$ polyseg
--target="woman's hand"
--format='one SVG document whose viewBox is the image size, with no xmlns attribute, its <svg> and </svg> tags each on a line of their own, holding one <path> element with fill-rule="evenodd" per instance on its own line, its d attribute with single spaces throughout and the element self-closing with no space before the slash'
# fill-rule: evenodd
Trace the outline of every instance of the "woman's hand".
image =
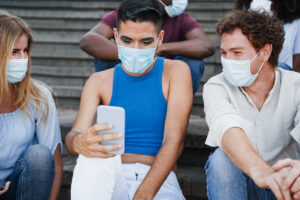
<svg viewBox="0 0 300 200">
<path fill-rule="evenodd" d="M 5 186 L 3 190 L 0 190 L 0 195 L 4 194 L 9 188 L 10 182 L 9 181 L 5 183 Z"/>
</svg>

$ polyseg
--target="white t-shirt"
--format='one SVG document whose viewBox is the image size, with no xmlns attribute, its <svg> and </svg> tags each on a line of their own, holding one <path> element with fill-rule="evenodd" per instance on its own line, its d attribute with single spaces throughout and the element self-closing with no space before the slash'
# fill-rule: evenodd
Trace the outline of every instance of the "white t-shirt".
<svg viewBox="0 0 300 200">
<path fill-rule="evenodd" d="M 252 10 L 261 11 L 266 11 L 270 13 L 271 14 L 272 14 L 271 9 L 271 3 L 273 3 L 269 0 L 253 0 L 250 5 L 250 9 Z"/>
<path fill-rule="evenodd" d="M 298 20 L 294 20 L 292 23 L 288 23 L 284 25 L 285 37 L 283 48 L 279 56 L 279 62 L 281 62 L 285 63 L 291 67 L 292 69 L 293 67 L 293 55 L 296 54 L 300 54 L 300 19 L 296 19 Z"/>
</svg>

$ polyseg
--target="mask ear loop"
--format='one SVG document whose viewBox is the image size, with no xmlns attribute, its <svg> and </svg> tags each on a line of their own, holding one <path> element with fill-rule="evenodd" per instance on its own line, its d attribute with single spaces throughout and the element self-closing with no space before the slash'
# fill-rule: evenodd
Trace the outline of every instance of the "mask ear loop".
<svg viewBox="0 0 300 200">
<path fill-rule="evenodd" d="M 264 61 L 259 68 L 259 69 L 256 74 L 258 74 L 261 70 L 264 64 Z M 259 51 L 256 55 L 251 61 L 256 57 L 257 57 L 257 55 L 261 52 Z"/>
<path fill-rule="evenodd" d="M 161 1 L 163 0 L 159 0 L 160 3 L 165 7 L 166 7 L 166 4 Z"/>
</svg>

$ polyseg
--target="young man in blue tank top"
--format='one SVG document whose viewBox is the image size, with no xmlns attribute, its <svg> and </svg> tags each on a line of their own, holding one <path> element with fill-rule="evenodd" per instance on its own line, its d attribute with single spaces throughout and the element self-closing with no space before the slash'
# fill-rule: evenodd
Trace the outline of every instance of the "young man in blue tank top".
<svg viewBox="0 0 300 200">
<path fill-rule="evenodd" d="M 115 199 L 119 200 L 126 199 L 184 199 L 175 174 L 176 170 L 176 162 L 183 148 L 184 137 L 192 106 L 193 96 L 192 83 L 189 68 L 183 61 L 170 60 L 155 56 L 156 50 L 162 43 L 164 33 L 161 29 L 162 13 L 162 8 L 157 0 L 126 0 L 121 3 L 118 11 L 117 26 L 114 33 L 118 47 L 118 54 L 122 64 L 118 65 L 114 68 L 93 74 L 86 83 L 82 93 L 80 108 L 74 126 L 66 138 L 66 142 L 69 152 L 75 155 L 79 155 L 73 176 L 71 192 L 72 199 Z M 120 149 L 120 145 L 104 145 L 98 144 L 104 141 L 120 139 L 118 134 L 104 134 L 98 135 L 98 131 L 109 130 L 112 126 L 105 124 L 94 124 L 96 116 L 96 111 L 99 104 L 124 107 L 126 113 L 125 136 L 125 153 L 121 156 L 106 153 L 115 150 Z"/>
</svg>

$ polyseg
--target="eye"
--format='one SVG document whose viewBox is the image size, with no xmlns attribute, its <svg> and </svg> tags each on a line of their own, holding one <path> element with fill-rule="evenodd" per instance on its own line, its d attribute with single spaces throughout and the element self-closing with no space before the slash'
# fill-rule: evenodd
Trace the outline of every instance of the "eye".
<svg viewBox="0 0 300 200">
<path fill-rule="evenodd" d="M 148 40 L 141 42 L 145 45 L 149 45 L 153 43 L 153 40 Z"/>
<path fill-rule="evenodd" d="M 241 52 L 234 52 L 234 55 L 241 55 L 243 53 Z"/>
<path fill-rule="evenodd" d="M 129 44 L 132 40 L 124 38 L 121 39 L 124 43 Z"/>
<path fill-rule="evenodd" d="M 226 56 L 226 52 L 222 51 L 221 50 L 221 55 L 224 56 Z"/>
</svg>

